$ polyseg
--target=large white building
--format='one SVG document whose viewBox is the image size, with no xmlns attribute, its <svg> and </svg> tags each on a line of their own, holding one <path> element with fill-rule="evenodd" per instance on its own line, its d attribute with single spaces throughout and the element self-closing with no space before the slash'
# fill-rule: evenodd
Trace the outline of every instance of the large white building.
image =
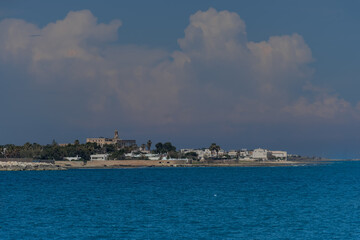
<svg viewBox="0 0 360 240">
<path fill-rule="evenodd" d="M 287 152 L 285 151 L 275 151 L 258 148 L 258 149 L 253 150 L 252 155 L 251 154 L 252 159 L 261 160 L 287 160 Z"/>
<path fill-rule="evenodd" d="M 267 160 L 268 158 L 268 150 L 259 148 L 258 149 L 254 149 L 252 153 L 252 158 L 258 160 Z"/>
</svg>

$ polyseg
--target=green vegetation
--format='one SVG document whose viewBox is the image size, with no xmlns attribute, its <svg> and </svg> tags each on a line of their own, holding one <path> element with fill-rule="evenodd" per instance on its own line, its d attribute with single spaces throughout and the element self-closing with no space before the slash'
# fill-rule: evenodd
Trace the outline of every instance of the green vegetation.
<svg viewBox="0 0 360 240">
<path fill-rule="evenodd" d="M 120 159 L 124 159 L 124 154 L 131 151 L 131 149 L 118 149 L 113 145 L 105 145 L 101 147 L 95 143 L 91 143 L 81 144 L 77 139 L 73 144 L 69 144 L 65 146 L 60 146 L 54 141 L 50 144 L 43 146 L 39 144 L 35 143 L 26 143 L 22 146 L 17 146 L 12 144 L 8 144 L 0 147 L 0 158 L 22 158 L 63 160 L 65 156 L 66 157 L 73 157 L 77 156 L 84 160 L 90 160 L 90 155 L 94 154 L 109 153 L 113 158 Z"/>
<path fill-rule="evenodd" d="M 213 152 L 215 151 L 217 155 L 218 158 L 218 153 L 220 150 L 221 149 L 220 146 L 215 143 L 212 143 L 209 148 L 210 151 Z"/>
<path fill-rule="evenodd" d="M 195 152 L 189 152 L 184 155 L 185 157 L 186 158 L 194 160 L 197 160 L 198 158 L 198 154 Z"/>
<path fill-rule="evenodd" d="M 90 159 L 90 155 L 97 154 L 109 154 L 109 160 L 122 160 L 126 159 L 125 154 L 133 152 L 132 153 L 142 159 L 148 159 L 141 150 L 150 149 L 153 141 L 149 140 L 139 148 L 137 146 L 125 147 L 122 148 L 115 145 L 106 145 L 102 146 L 92 143 L 81 144 L 79 140 L 75 140 L 73 144 L 59 145 L 54 139 L 51 144 L 46 145 L 42 145 L 35 143 L 30 143 L 28 142 L 21 146 L 18 146 L 11 144 L 0 146 L 0 158 L 26 158 L 50 160 L 62 160 L 67 157 L 79 157 L 84 163 Z M 189 152 L 185 154 L 178 152 L 171 142 L 158 142 L 152 152 L 153 154 L 157 154 L 171 158 L 185 158 L 194 160 L 198 160 L 198 154 L 195 152 Z M 215 143 L 212 143 L 209 148 L 214 154 L 216 152 L 217 158 L 221 147 Z M 230 158 L 230 156 L 226 156 L 226 158 Z"/>
<path fill-rule="evenodd" d="M 110 160 L 114 160 L 115 159 L 120 160 L 124 160 L 125 158 L 125 153 L 127 153 L 131 152 L 131 149 L 129 148 L 124 148 L 122 149 L 116 150 L 111 153 L 109 157 Z"/>
<path fill-rule="evenodd" d="M 158 154 L 162 154 L 172 152 L 176 152 L 176 147 L 174 146 L 169 142 L 165 142 L 164 144 L 160 142 L 156 144 L 155 147 L 156 148 L 154 152 Z"/>
</svg>

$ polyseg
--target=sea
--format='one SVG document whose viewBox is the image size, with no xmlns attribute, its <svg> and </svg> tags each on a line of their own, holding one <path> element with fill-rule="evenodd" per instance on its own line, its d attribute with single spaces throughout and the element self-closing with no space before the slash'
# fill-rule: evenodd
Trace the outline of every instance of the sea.
<svg viewBox="0 0 360 240">
<path fill-rule="evenodd" d="M 60 171 L 40 171 L 0 172 L 0 239 L 173 239 L 360 239 L 360 162 L 349 161 L 309 166 L 281 167 L 227 167 L 181 168 L 88 169 Z"/>
</svg>

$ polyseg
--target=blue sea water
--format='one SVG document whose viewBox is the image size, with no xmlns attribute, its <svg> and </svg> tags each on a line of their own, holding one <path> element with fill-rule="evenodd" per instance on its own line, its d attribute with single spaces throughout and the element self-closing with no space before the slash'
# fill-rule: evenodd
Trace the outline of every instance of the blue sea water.
<svg viewBox="0 0 360 240">
<path fill-rule="evenodd" d="M 360 162 L 340 162 L 326 165 L 290 167 L 220 168 L 156 168 L 91 170 L 0 172 L 0 239 L 360 239 Z"/>
</svg>

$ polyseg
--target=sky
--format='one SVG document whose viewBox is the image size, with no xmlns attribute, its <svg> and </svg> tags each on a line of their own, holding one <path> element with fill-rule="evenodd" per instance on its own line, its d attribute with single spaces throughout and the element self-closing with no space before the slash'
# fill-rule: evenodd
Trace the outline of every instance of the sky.
<svg viewBox="0 0 360 240">
<path fill-rule="evenodd" d="M 112 137 L 116 128 L 123 139 L 135 139 L 138 143 L 171 141 L 177 148 L 195 148 L 208 147 L 213 141 L 226 150 L 259 147 L 275 150 L 284 150 L 296 154 L 337 158 L 360 158 L 360 103 L 359 90 L 360 35 L 359 29 L 360 15 L 356 13 L 360 6 L 359 1 L 295 1 L 281 0 L 268 1 L 202 0 L 196 1 L 134 0 L 115 1 L 71 0 L 55 1 L 35 0 L 31 1 L 1 0 L 0 5 L 0 72 L 2 113 L 0 119 L 0 144 L 34 142 L 47 145 L 54 139 L 60 143 L 73 142 L 76 138 L 85 143 L 86 137 Z"/>
</svg>

